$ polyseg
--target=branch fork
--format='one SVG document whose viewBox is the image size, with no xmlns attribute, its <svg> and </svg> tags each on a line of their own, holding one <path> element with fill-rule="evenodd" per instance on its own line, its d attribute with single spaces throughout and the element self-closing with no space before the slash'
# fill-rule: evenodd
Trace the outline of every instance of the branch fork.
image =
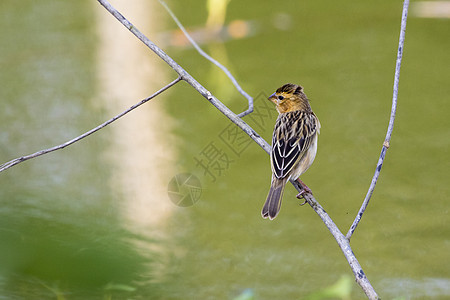
<svg viewBox="0 0 450 300">
<path fill-rule="evenodd" d="M 253 99 L 239 85 L 235 79 L 226 68 L 203 51 L 190 36 L 163 0 L 159 0 L 198 52 L 224 71 L 231 80 L 239 92 L 248 100 L 249 108 L 238 115 L 234 113 L 198 82 L 167 54 L 144 35 L 106 0 L 97 0 L 100 4 L 149 48 L 179 74 L 177 78 L 150 96 L 116 116 L 91 130 L 75 138 L 60 145 L 17 158 L 0 165 L 0 173 L 24 161 L 64 148 L 73 144 L 105 127 L 141 105 L 147 102 L 181 81 L 187 82 L 221 112 L 246 133 L 262 148 L 270 154 L 270 145 L 263 139 L 247 124 L 241 118 L 253 111 Z M 389 147 L 395 119 L 400 71 L 408 12 L 409 0 L 405 0 L 403 6 L 401 26 L 395 73 L 391 114 L 388 128 L 376 169 L 366 196 L 358 213 L 346 236 L 344 236 L 323 208 L 311 193 L 305 193 L 301 195 L 322 220 L 339 245 L 351 268 L 357 282 L 369 299 L 380 299 L 363 271 L 350 246 L 350 239 L 360 221 L 372 195 L 379 176 L 386 152 Z M 298 181 L 290 181 L 299 192 L 305 191 Z"/>
</svg>

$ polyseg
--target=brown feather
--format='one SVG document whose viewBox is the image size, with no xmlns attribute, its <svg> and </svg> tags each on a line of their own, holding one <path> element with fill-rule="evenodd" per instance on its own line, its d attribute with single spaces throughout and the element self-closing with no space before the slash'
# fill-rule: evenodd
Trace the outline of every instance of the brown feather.
<svg viewBox="0 0 450 300">
<path fill-rule="evenodd" d="M 269 100 L 275 104 L 279 115 L 276 122 L 273 134 L 271 154 L 272 180 L 268 196 L 262 211 L 262 217 L 271 219 L 275 218 L 280 210 L 283 193 L 286 182 L 290 179 L 295 180 L 309 168 L 315 157 L 317 149 L 317 136 L 320 130 L 320 122 L 310 107 L 308 98 L 303 92 L 303 87 L 293 84 L 285 84 L 269 97 Z"/>
<path fill-rule="evenodd" d="M 280 210 L 281 206 L 281 201 L 286 183 L 287 178 L 281 179 L 273 178 L 270 190 L 266 201 L 264 205 L 261 213 L 263 218 L 268 218 L 271 220 L 275 218 L 278 214 Z"/>
</svg>

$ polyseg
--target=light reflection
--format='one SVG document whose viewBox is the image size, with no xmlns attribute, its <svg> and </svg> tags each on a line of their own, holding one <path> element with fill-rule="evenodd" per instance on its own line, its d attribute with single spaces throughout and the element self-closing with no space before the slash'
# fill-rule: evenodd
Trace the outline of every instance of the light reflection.
<svg viewBox="0 0 450 300">
<path fill-rule="evenodd" d="M 172 214 L 174 206 L 169 200 L 167 194 L 167 184 L 173 174 L 171 163 L 174 156 L 174 147 L 170 137 L 171 119 L 164 112 L 160 101 L 167 95 L 163 94 L 134 111 L 111 126 L 112 136 L 107 158 L 112 163 L 114 172 L 111 181 L 111 187 L 121 201 L 124 224 L 136 233 L 147 235 L 163 234 L 164 224 Z M 97 58 L 99 98 L 103 99 L 103 105 L 109 115 L 114 115 L 143 99 L 167 83 L 170 79 L 164 74 L 168 67 L 164 65 L 138 40 L 109 14 L 102 10 L 96 9 L 97 17 L 97 28 L 99 40 Z M 158 23 L 158 17 L 150 15 L 156 11 L 154 2 L 137 0 L 117 3 L 111 3 L 145 34 L 154 31 Z"/>
</svg>

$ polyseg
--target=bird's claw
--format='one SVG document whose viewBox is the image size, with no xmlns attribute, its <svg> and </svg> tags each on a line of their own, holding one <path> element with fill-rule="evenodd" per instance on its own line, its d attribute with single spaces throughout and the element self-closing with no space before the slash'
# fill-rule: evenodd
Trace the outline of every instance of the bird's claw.
<svg viewBox="0 0 450 300">
<path fill-rule="evenodd" d="M 312 191 L 306 186 L 303 187 L 303 188 L 296 197 L 299 199 L 304 199 L 304 202 L 299 205 L 302 206 L 306 204 L 307 202 L 307 201 L 304 196 L 306 194 L 312 194 Z"/>
<path fill-rule="evenodd" d="M 304 195 L 306 192 L 303 188 L 297 195 L 297 197 L 296 195 L 297 199 L 304 199 Z"/>
</svg>

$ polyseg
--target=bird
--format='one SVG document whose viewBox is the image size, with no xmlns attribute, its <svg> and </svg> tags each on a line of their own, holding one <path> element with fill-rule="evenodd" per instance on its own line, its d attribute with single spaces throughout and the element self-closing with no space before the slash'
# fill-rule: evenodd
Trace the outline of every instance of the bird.
<svg viewBox="0 0 450 300">
<path fill-rule="evenodd" d="M 319 120 L 312 110 L 309 100 L 304 92 L 302 86 L 290 83 L 287 83 L 280 87 L 267 99 L 276 105 L 275 106 L 279 114 L 274 127 L 270 156 L 272 175 L 271 184 L 269 192 L 261 213 L 263 218 L 273 220 L 279 213 L 281 206 L 281 202 L 285 186 L 290 179 L 298 181 L 303 189 L 296 197 L 302 199 L 305 193 L 312 193 L 311 189 L 298 178 L 310 167 L 314 160 L 317 152 L 317 146 L 318 136 L 321 126 Z"/>
</svg>

